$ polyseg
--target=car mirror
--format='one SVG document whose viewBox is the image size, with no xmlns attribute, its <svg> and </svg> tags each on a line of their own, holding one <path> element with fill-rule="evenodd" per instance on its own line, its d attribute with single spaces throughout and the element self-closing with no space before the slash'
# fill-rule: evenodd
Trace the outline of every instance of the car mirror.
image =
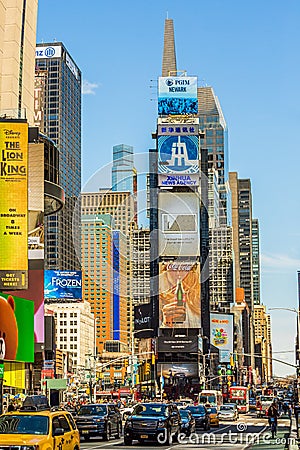
<svg viewBox="0 0 300 450">
<path fill-rule="evenodd" d="M 53 435 L 56 436 L 60 436 L 64 435 L 64 429 L 62 428 L 56 428 L 54 431 Z"/>
</svg>

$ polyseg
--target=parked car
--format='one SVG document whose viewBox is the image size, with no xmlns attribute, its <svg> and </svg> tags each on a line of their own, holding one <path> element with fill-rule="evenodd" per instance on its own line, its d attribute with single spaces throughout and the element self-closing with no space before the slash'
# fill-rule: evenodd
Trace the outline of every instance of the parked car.
<svg viewBox="0 0 300 450">
<path fill-rule="evenodd" d="M 179 409 L 179 413 L 181 418 L 181 432 L 185 434 L 186 436 L 190 436 L 191 434 L 195 432 L 195 419 L 192 415 L 189 410 L 185 409 Z"/>
<path fill-rule="evenodd" d="M 37 411 L 34 406 L 23 407 L 22 411 L 15 411 L 4 414 L 0 416 L 0 449 L 62 449 L 79 450 L 80 446 L 80 437 L 75 423 L 71 415 L 67 412 L 60 409 L 53 410 L 43 410 Z M 69 443 L 68 447 L 65 443 Z"/>
<path fill-rule="evenodd" d="M 209 430 L 210 428 L 210 417 L 209 413 L 207 409 L 204 404 L 200 404 L 195 406 L 190 405 L 185 408 L 186 410 L 190 411 L 190 412 L 195 419 L 195 424 L 196 428 L 202 428 L 205 430 Z"/>
<path fill-rule="evenodd" d="M 226 420 L 235 421 L 237 420 L 239 415 L 238 412 L 237 405 L 232 403 L 233 404 L 228 404 L 221 405 L 219 409 L 218 416 L 219 420 Z"/>
<path fill-rule="evenodd" d="M 113 436 L 117 439 L 119 438 L 122 430 L 122 422 L 121 415 L 117 407 L 112 404 L 87 404 L 80 407 L 75 417 L 74 418 L 80 434 L 85 440 L 89 440 L 93 436 L 101 436 L 103 440 L 107 440 Z"/>
<path fill-rule="evenodd" d="M 181 420 L 179 412 L 175 404 L 155 403 L 138 403 L 135 407 L 131 415 L 127 419 L 124 426 L 124 445 L 131 445 L 133 440 L 137 440 L 141 443 L 145 441 L 156 441 L 159 443 L 170 443 L 174 439 L 176 440 L 181 429 Z"/>
<path fill-rule="evenodd" d="M 207 407 L 208 412 L 210 417 L 210 425 L 218 427 L 219 425 L 219 420 L 217 407 L 213 406 L 209 406 L 211 407 Z"/>
</svg>

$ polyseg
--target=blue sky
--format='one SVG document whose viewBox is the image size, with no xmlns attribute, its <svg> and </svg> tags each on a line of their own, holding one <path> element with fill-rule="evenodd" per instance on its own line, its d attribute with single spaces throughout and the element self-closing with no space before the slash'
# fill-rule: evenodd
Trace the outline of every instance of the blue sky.
<svg viewBox="0 0 300 450">
<path fill-rule="evenodd" d="M 198 84 L 212 86 L 220 101 L 229 130 L 229 165 L 231 171 L 237 171 L 240 178 L 252 178 L 254 216 L 260 221 L 262 302 L 269 307 L 297 307 L 297 272 L 300 268 L 300 216 L 298 178 L 300 164 L 299 143 L 296 136 L 300 121 L 300 61 L 299 57 L 300 39 L 299 33 L 300 5 L 299 0 L 255 0 L 249 1 L 231 0 L 189 1 L 167 0 L 106 2 L 99 0 L 80 2 L 76 0 L 39 0 L 37 42 L 62 41 L 81 70 L 84 84 L 82 127 L 82 178 L 83 187 L 99 168 L 109 184 L 110 170 L 102 169 L 111 162 L 113 145 L 124 143 L 134 146 L 135 153 L 144 153 L 155 146 L 150 134 L 155 130 L 157 99 L 157 77 L 161 74 L 164 22 L 167 15 L 174 20 L 177 68 L 198 77 Z M 271 311 L 274 352 L 294 350 L 296 314 L 286 311 Z M 275 363 L 275 374 L 280 376 L 293 372 L 293 368 Z M 275 357 L 293 363 L 294 353 L 276 353 Z M 145 169 L 145 156 L 140 168 Z"/>
</svg>

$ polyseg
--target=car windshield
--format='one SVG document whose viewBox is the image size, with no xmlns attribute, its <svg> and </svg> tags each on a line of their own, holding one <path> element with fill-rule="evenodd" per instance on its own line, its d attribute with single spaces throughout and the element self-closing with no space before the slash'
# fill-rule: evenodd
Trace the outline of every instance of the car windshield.
<svg viewBox="0 0 300 450">
<path fill-rule="evenodd" d="M 230 405 L 224 405 L 220 407 L 220 411 L 224 411 L 222 410 L 229 411 L 233 411 L 234 407 Z"/>
<path fill-rule="evenodd" d="M 103 415 L 107 414 L 107 410 L 106 406 L 100 405 L 87 405 L 85 406 L 81 406 L 78 412 L 78 415 Z"/>
<path fill-rule="evenodd" d="M 47 435 L 49 427 L 49 421 L 48 417 L 44 416 L 36 415 L 23 415 L 4 415 L 0 416 L 0 434 L 22 434 L 43 435 Z"/>
<path fill-rule="evenodd" d="M 135 407 L 135 408 L 133 412 L 134 415 L 142 416 L 155 415 L 167 415 L 167 409 L 166 405 L 150 404 L 140 404 Z"/>
<path fill-rule="evenodd" d="M 185 418 L 189 418 L 190 416 L 190 412 L 187 410 L 180 409 L 179 412 L 181 417 Z"/>
<path fill-rule="evenodd" d="M 215 395 L 203 394 L 201 394 L 200 397 L 200 402 L 203 403 L 209 403 L 216 404 L 216 399 Z"/>
<path fill-rule="evenodd" d="M 186 409 L 190 411 L 192 415 L 193 414 L 200 414 L 198 413 L 202 414 L 205 413 L 205 408 L 203 406 L 199 405 L 197 406 L 188 406 Z"/>
<path fill-rule="evenodd" d="M 213 407 L 208 407 L 207 409 L 209 413 L 214 414 L 218 413 L 217 412 L 217 408 Z"/>
</svg>

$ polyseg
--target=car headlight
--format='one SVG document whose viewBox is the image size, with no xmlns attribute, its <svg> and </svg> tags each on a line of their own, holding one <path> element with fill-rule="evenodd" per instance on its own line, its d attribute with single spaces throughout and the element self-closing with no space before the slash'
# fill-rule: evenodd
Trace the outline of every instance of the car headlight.
<svg viewBox="0 0 300 450">
<path fill-rule="evenodd" d="M 94 422 L 104 422 L 105 418 L 98 418 L 94 420 L 96 421 Z"/>
<path fill-rule="evenodd" d="M 160 419 L 161 420 L 158 420 L 157 426 L 160 427 L 164 427 L 166 422 L 164 420 Z"/>
</svg>

